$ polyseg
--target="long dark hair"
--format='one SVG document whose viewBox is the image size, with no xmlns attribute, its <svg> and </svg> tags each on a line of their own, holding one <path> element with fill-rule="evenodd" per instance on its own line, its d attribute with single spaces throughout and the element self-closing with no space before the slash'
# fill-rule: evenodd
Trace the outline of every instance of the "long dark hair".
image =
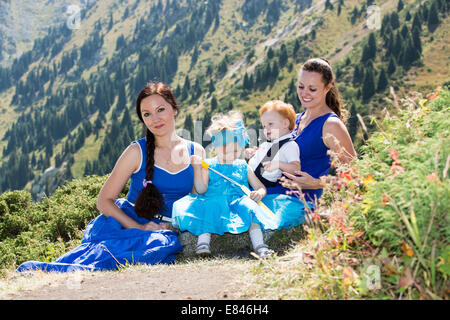
<svg viewBox="0 0 450 320">
<path fill-rule="evenodd" d="M 331 65 L 327 59 L 321 58 L 313 58 L 305 62 L 301 68 L 301 70 L 320 73 L 322 76 L 323 83 L 327 86 L 331 83 L 332 85 L 331 89 L 327 92 L 326 99 L 326 104 L 333 112 L 337 114 L 340 119 L 343 120 L 342 109 L 342 104 L 339 93 L 338 89 L 335 83 L 335 76 L 332 70 Z"/>
<path fill-rule="evenodd" d="M 164 203 L 162 195 L 153 183 L 148 182 L 146 186 L 142 189 L 137 198 L 135 204 L 135 212 L 141 217 L 149 219 L 153 218 L 158 213 L 162 212 L 164 209 Z M 150 82 L 139 92 L 136 102 L 136 112 L 141 122 L 144 123 L 144 122 L 141 112 L 141 103 L 143 99 L 152 95 L 158 95 L 165 99 L 174 109 L 179 110 L 173 93 L 167 85 L 161 82 Z M 146 181 L 153 181 L 154 165 L 155 137 L 151 131 L 146 127 L 146 145 L 147 149 L 146 162 Z"/>
</svg>

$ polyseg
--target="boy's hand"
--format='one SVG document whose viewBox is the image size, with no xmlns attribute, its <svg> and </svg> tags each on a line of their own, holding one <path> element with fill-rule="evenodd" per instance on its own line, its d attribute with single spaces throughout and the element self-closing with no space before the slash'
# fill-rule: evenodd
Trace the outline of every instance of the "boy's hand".
<svg viewBox="0 0 450 320">
<path fill-rule="evenodd" d="M 262 164 L 265 170 L 270 172 L 271 171 L 275 171 L 279 169 L 279 163 L 274 161 L 267 161 Z"/>
</svg>

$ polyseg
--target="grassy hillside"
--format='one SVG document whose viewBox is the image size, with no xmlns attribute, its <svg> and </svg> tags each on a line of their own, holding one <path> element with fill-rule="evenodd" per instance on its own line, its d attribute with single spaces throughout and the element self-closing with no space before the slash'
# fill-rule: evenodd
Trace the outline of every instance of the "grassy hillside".
<svg viewBox="0 0 450 320">
<path fill-rule="evenodd" d="M 331 7 L 324 1 L 282 1 L 268 0 L 260 3 L 260 12 L 254 13 L 248 9 L 255 0 L 233 0 L 211 1 L 218 4 L 218 10 L 204 31 L 199 23 L 208 19 L 206 4 L 193 2 L 189 0 L 176 2 L 179 7 L 171 10 L 172 1 L 115 0 L 111 1 L 89 1 L 89 5 L 82 9 L 81 28 L 63 36 L 63 29 L 53 29 L 46 38 L 37 39 L 44 44 L 34 49 L 22 74 L 0 93 L 0 151 L 2 155 L 0 166 L 4 176 L 10 171 L 11 150 L 16 150 L 17 163 L 28 163 L 28 168 L 17 168 L 18 172 L 27 172 L 27 177 L 20 183 L 11 185 L 12 177 L 2 181 L 3 190 L 20 189 L 32 190 L 42 177 L 44 170 L 52 166 L 59 168 L 60 180 L 78 178 L 90 173 L 102 174 L 110 170 L 121 149 L 125 147 L 122 143 L 113 145 L 110 138 L 114 120 L 122 117 L 124 108 L 131 110 L 132 139 L 141 137 L 141 127 L 132 109 L 137 89 L 149 80 L 165 78 L 177 92 L 177 98 L 183 110 L 176 124 L 181 129 L 185 126 L 186 117 L 202 121 L 205 128 L 212 113 L 237 108 L 245 114 L 247 125 L 258 125 L 257 108 L 268 100 L 276 98 L 286 100 L 300 110 L 295 88 L 298 67 L 310 56 L 323 56 L 332 61 L 342 95 L 352 119 L 348 124 L 355 126 L 350 131 L 357 146 L 362 145 L 364 133 L 356 120 L 356 112 L 367 120 L 380 114 L 377 108 L 388 91 L 388 87 L 374 93 L 367 101 L 362 98 L 364 94 L 363 77 L 358 81 L 353 80 L 356 66 L 370 67 L 374 76 L 375 86 L 382 69 L 387 69 L 385 32 L 367 29 L 366 12 L 368 6 L 375 4 L 380 8 L 380 21 L 397 10 L 400 27 L 393 32 L 399 32 L 404 24 L 410 28 L 416 14 L 422 15 L 422 55 L 419 60 L 388 75 L 388 82 L 401 94 L 414 90 L 428 90 L 448 80 L 448 55 L 446 55 L 448 27 L 447 6 L 439 11 L 440 22 L 434 31 L 427 30 L 426 21 L 431 4 L 407 0 L 399 11 L 398 2 L 380 1 L 331 1 Z M 38 139 L 33 138 L 37 133 L 28 129 L 16 130 L 17 147 L 6 152 L 15 128 L 27 122 L 31 128 L 39 123 L 21 117 L 29 110 L 33 116 L 57 113 L 63 118 L 73 108 L 81 108 L 83 115 L 71 125 L 58 124 L 65 129 L 64 133 L 48 133 L 54 128 L 40 129 L 43 136 Z M 375 34 L 377 49 L 371 64 L 361 63 L 363 50 L 371 34 Z M 55 75 L 36 84 L 32 80 L 44 72 L 46 67 Z M 165 64 L 164 57 L 170 57 L 174 70 L 160 70 L 155 66 Z M 104 164 L 104 169 L 95 163 L 105 145 L 110 149 L 100 162 Z M 253 87 L 248 89 L 243 88 L 245 75 L 252 77 Z M 76 54 L 75 65 L 64 68 L 72 54 Z M 125 104 L 118 97 L 123 85 L 125 93 Z M 44 141 L 52 141 L 53 151 L 46 147 Z M 41 125 L 49 126 L 56 121 L 47 119 Z M 280 4 L 277 10 L 268 10 L 275 2 Z M 91 49 L 86 57 L 82 58 L 83 48 Z M 46 190 L 51 194 L 57 185 L 50 185 Z M 267 77 L 266 70 L 275 72 L 275 67 L 278 73 Z M 278 10 L 280 15 L 274 18 L 269 14 Z M 76 87 L 85 80 L 85 89 Z M 286 61 L 282 62 L 284 52 L 288 55 Z M 434 0 L 441 7 L 443 1 Z M 191 82 L 187 90 L 186 78 Z M 177 31 L 181 25 L 185 32 Z M 369 123 L 369 130 L 376 129 Z M 64 164 L 71 170 L 63 170 Z M 213 102 L 218 104 L 213 110 Z M 44 189 L 41 185 L 40 197 Z"/>
<path fill-rule="evenodd" d="M 25 0 L 17 0 L 15 1 L 3 1 L 0 5 L 0 15 L 1 19 L 0 26 L 0 65 L 10 65 L 14 59 L 32 48 L 33 41 L 37 38 L 44 36 L 48 31 L 48 27 L 57 24 L 64 22 L 69 15 L 66 12 L 66 7 L 74 2 L 66 0 L 60 1 L 53 1 L 37 0 L 32 2 Z"/>
<path fill-rule="evenodd" d="M 249 265 L 246 259 L 241 263 L 251 270 L 243 275 L 246 285 L 242 289 L 247 298 L 279 299 L 448 299 L 448 277 L 450 273 L 450 254 L 448 218 L 450 187 L 448 175 L 450 164 L 449 117 L 450 87 L 437 89 L 428 95 L 413 93 L 403 98 L 391 97 L 397 103 L 384 105 L 386 109 L 383 119 L 377 122 L 378 130 L 369 136 L 358 160 L 347 166 L 334 162 L 336 173 L 327 184 L 318 211 L 310 215 L 309 224 L 286 231 L 277 231 L 269 242 L 270 246 L 279 251 L 278 256 Z M 37 203 L 32 203 L 30 194 L 24 191 L 7 192 L 0 196 L 0 268 L 5 278 L 22 262 L 28 260 L 51 261 L 79 244 L 84 227 L 97 213 L 95 206 L 97 195 L 106 178 L 93 176 L 70 182 L 59 188 L 52 196 Z M 180 258 L 177 263 L 179 268 L 190 262 Z M 205 263 L 197 260 L 196 265 Z M 238 259 L 232 264 L 240 264 Z"/>
</svg>

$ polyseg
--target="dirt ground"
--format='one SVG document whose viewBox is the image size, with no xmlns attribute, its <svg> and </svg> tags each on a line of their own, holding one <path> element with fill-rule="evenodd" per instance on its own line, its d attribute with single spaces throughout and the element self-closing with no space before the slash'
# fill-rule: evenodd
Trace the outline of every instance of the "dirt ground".
<svg viewBox="0 0 450 320">
<path fill-rule="evenodd" d="M 246 299 L 244 291 L 245 285 L 244 281 L 245 275 L 251 272 L 251 266 L 258 261 L 246 259 L 210 259 L 206 260 L 197 260 L 171 265 L 143 266 L 132 266 L 120 271 L 96 272 L 55 273 L 34 272 L 22 275 L 16 274 L 0 282 L 0 299 L 5 300 L 96 300 L 140 300 L 144 299 L 157 300 L 187 300 Z"/>
</svg>

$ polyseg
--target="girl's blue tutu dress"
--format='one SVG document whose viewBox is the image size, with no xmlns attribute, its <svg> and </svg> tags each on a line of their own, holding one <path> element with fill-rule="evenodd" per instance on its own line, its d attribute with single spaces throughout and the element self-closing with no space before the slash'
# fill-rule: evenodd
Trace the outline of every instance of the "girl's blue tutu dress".
<svg viewBox="0 0 450 320">
<path fill-rule="evenodd" d="M 272 195 L 267 199 L 262 201 L 275 213 L 275 216 L 268 216 L 257 203 L 252 200 L 238 187 L 210 170 L 208 189 L 203 195 L 190 194 L 174 202 L 172 214 L 172 225 L 182 231 L 188 231 L 197 236 L 204 233 L 213 233 L 221 235 L 227 233 L 239 234 L 249 230 L 252 220 L 260 224 L 263 230 L 273 229 L 299 224 L 303 222 L 293 223 L 293 217 L 299 221 L 299 215 L 303 215 L 304 210 L 303 204 L 294 197 L 282 195 Z M 248 169 L 247 163 L 241 159 L 237 159 L 231 164 L 219 164 L 216 158 L 204 160 L 212 168 L 242 185 L 249 186 L 247 177 Z"/>
</svg>

